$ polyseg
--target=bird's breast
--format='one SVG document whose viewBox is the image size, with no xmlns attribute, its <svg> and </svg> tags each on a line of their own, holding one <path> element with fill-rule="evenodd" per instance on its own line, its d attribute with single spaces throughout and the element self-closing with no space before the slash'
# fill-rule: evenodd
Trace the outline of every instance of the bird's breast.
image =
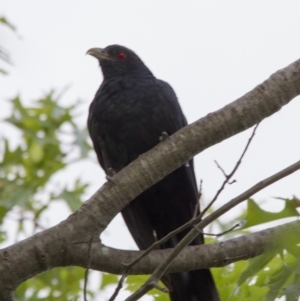
<svg viewBox="0 0 300 301">
<path fill-rule="evenodd" d="M 163 100 L 154 82 L 150 80 L 125 80 L 114 80 L 114 81 L 103 84 L 97 93 L 90 110 L 90 114 L 97 124 L 97 128 L 99 128 L 99 133 L 105 141 L 109 153 L 112 158 L 111 161 L 116 162 L 120 159 L 124 166 L 136 158 L 156 145 L 162 132 L 166 130 L 161 121 L 163 118 L 163 111 L 159 108 L 163 106 Z"/>
</svg>

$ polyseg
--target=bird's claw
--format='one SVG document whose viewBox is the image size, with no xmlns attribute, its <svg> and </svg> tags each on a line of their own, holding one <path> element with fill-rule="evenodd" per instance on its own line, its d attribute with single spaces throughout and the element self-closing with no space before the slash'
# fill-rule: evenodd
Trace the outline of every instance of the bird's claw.
<svg viewBox="0 0 300 301">
<path fill-rule="evenodd" d="M 117 183 L 113 177 L 116 173 L 113 169 L 114 168 L 109 167 L 107 171 L 106 179 L 111 183 L 115 185 L 117 184 Z"/>
<path fill-rule="evenodd" d="M 167 139 L 169 136 L 167 132 L 165 131 L 161 133 L 161 136 L 159 136 L 159 141 L 163 141 Z"/>
<path fill-rule="evenodd" d="M 108 175 L 106 175 L 106 180 L 111 183 L 115 185 L 117 184 L 117 183 L 114 178 Z"/>
</svg>

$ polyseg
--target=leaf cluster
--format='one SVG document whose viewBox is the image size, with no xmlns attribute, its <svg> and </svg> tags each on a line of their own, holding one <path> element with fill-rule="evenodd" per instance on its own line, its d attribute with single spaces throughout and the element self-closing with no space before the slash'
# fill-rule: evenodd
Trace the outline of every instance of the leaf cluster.
<svg viewBox="0 0 300 301">
<path fill-rule="evenodd" d="M 2 134 L 0 145 L 0 227 L 1 231 L 0 241 L 5 241 L 12 233 L 12 229 L 6 229 L 7 222 L 13 220 L 18 224 L 16 236 L 21 234 L 28 235 L 28 228 L 32 229 L 33 233 L 48 226 L 45 222 L 44 215 L 52 202 L 60 200 L 67 204 L 72 213 L 80 207 L 87 185 L 79 178 L 70 183 L 56 183 L 55 177 L 60 173 L 65 172 L 67 166 L 79 160 L 87 158 L 91 146 L 87 141 L 87 130 L 78 127 L 74 118 L 74 111 L 79 103 L 66 107 L 60 105 L 60 99 L 53 94 L 49 93 L 29 106 L 24 105 L 18 96 L 10 101 L 12 106 L 11 115 L 3 121 L 2 125 L 10 129 Z M 81 295 L 84 272 L 83 268 L 69 267 L 51 270 L 25 282 L 18 289 L 16 293 L 17 300 L 66 300 L 78 300 Z M 13 146 L 13 131 L 18 135 L 17 144 Z M 92 296 L 90 290 L 88 295 Z"/>
</svg>

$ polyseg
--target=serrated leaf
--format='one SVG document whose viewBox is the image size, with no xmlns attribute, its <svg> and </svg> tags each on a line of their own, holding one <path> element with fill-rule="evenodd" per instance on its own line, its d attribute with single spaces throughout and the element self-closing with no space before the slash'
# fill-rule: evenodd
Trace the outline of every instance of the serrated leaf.
<svg viewBox="0 0 300 301">
<path fill-rule="evenodd" d="M 242 226 L 242 230 L 243 229 L 256 225 L 284 218 L 295 216 L 299 216 L 299 214 L 295 207 L 294 203 L 293 202 L 289 200 L 285 200 L 285 206 L 283 210 L 279 212 L 269 212 L 262 209 L 261 209 L 253 199 L 249 199 L 247 202 L 247 207 L 246 223 Z"/>
</svg>

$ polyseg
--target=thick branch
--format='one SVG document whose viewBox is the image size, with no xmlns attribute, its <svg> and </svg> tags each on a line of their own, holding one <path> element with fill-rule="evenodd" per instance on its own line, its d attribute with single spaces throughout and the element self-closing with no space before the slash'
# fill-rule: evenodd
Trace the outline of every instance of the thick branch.
<svg viewBox="0 0 300 301">
<path fill-rule="evenodd" d="M 206 268 L 226 266 L 231 263 L 256 257 L 263 254 L 271 251 L 283 249 L 288 245 L 295 244 L 300 242 L 300 221 L 295 221 L 289 223 L 271 228 L 251 234 L 239 237 L 222 242 L 212 244 L 197 246 L 188 246 L 175 258 L 170 267 L 169 272 L 179 272 Z M 93 261 L 90 268 L 97 270 L 115 274 L 122 274 L 124 270 L 123 262 L 130 262 L 139 256 L 143 251 L 131 251 L 119 250 L 103 246 L 101 248 L 95 244 L 92 248 Z M 165 260 L 171 253 L 172 249 L 166 249 L 162 250 L 155 250 L 142 259 L 130 270 L 130 274 L 151 274 L 160 263 Z M 80 257 L 85 258 L 86 254 L 84 248 L 80 252 Z"/>
</svg>

